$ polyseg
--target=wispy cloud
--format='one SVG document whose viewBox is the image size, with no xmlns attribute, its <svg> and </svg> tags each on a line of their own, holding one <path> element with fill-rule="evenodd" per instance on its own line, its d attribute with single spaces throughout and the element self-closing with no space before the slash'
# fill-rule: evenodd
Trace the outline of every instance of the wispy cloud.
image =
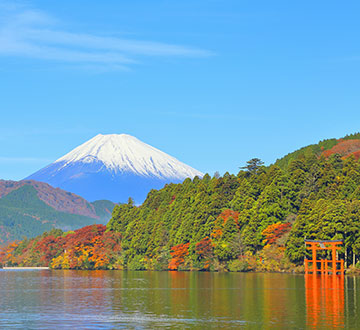
<svg viewBox="0 0 360 330">
<path fill-rule="evenodd" d="M 44 12 L 17 5 L 10 6 L 0 1 L 0 56 L 13 56 L 33 58 L 42 60 L 78 63 L 85 65 L 93 65 L 108 66 L 120 69 L 128 68 L 132 64 L 139 62 L 142 57 L 150 56 L 205 57 L 213 54 L 209 51 L 187 46 L 148 41 L 125 39 L 109 36 L 100 36 L 79 32 L 61 30 L 56 19 Z"/>
</svg>

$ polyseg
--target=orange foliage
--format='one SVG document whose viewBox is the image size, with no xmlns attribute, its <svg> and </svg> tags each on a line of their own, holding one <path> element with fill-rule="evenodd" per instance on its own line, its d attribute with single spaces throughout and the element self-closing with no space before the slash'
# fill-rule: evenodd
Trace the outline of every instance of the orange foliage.
<svg viewBox="0 0 360 330">
<path fill-rule="evenodd" d="M 50 261 L 54 258 L 58 251 L 63 249 L 63 246 L 65 242 L 65 238 L 61 236 L 55 238 L 53 235 L 48 235 L 50 236 L 45 237 L 37 243 L 34 250 L 40 252 L 41 256 L 40 260 L 44 265 L 48 265 Z"/>
<path fill-rule="evenodd" d="M 52 261 L 51 266 L 55 268 L 84 269 L 103 269 L 107 267 L 113 254 L 120 251 L 120 246 L 119 242 L 120 236 L 118 233 L 110 232 L 105 233 L 106 227 L 103 225 L 86 226 L 78 230 L 73 234 L 66 235 L 66 241 L 64 245 L 64 253 L 60 255 Z"/>
<path fill-rule="evenodd" d="M 208 237 L 203 238 L 200 242 L 196 243 L 195 251 L 197 255 L 198 255 L 200 260 L 204 260 L 204 269 L 208 269 L 210 266 L 211 260 L 213 257 L 213 248 L 211 239 Z"/>
<path fill-rule="evenodd" d="M 188 250 L 190 243 L 185 243 L 187 244 L 180 244 L 173 247 L 172 248 L 170 253 L 172 257 L 172 258 L 169 263 L 168 268 L 171 270 L 177 270 L 180 265 L 184 263 L 185 257 L 189 254 L 189 250 Z"/>
<path fill-rule="evenodd" d="M 15 257 L 12 253 L 19 244 L 15 242 L 8 245 L 0 252 L 0 263 L 9 263 L 17 265 L 40 266 L 50 266 L 54 268 L 79 269 L 101 269 L 108 268 L 115 260 L 118 253 L 121 249 L 120 240 L 120 234 L 113 232 L 105 232 L 106 228 L 104 225 L 90 225 L 77 230 L 64 236 L 44 235 L 39 238 L 30 240 L 26 247 L 22 249 L 21 253 L 17 252 Z"/>
<path fill-rule="evenodd" d="M 344 157 L 348 156 L 355 153 L 358 155 L 360 150 L 360 140 L 342 140 L 340 139 L 338 143 L 330 149 L 328 150 L 323 151 L 322 155 L 327 158 L 328 157 L 334 154 L 339 154 Z"/>
<path fill-rule="evenodd" d="M 241 213 L 234 211 L 230 209 L 225 209 L 219 216 L 219 218 L 223 218 L 225 224 L 227 220 L 231 217 L 235 220 L 236 223 L 238 223 L 239 214 Z"/>
<path fill-rule="evenodd" d="M 356 151 L 352 153 L 345 157 L 346 158 L 352 156 L 354 156 L 355 160 L 359 160 L 360 158 L 360 150 L 358 151 Z"/>
<path fill-rule="evenodd" d="M 13 253 L 14 251 L 18 246 L 18 242 L 16 240 L 15 242 L 11 242 L 11 243 L 3 247 L 0 251 L 0 263 L 4 264 L 9 263 L 11 264 L 14 263 L 16 258 L 15 257 Z"/>
<path fill-rule="evenodd" d="M 238 226 L 238 221 L 240 213 L 232 210 L 230 209 L 226 209 L 218 216 L 217 221 L 218 222 L 221 218 L 223 221 L 220 227 L 219 226 L 215 226 L 215 227 L 212 233 L 211 232 L 211 237 L 214 239 L 220 238 L 222 235 L 222 229 L 225 224 L 230 217 L 234 219 L 235 222 Z"/>
<path fill-rule="evenodd" d="M 264 243 L 269 245 L 273 244 L 286 233 L 290 231 L 291 227 L 291 223 L 283 223 L 279 222 L 274 224 L 269 225 L 266 229 L 263 230 L 262 235 L 266 237 L 263 241 Z"/>
<path fill-rule="evenodd" d="M 61 255 L 54 259 L 51 264 L 53 268 L 85 269 L 99 269 L 106 268 L 110 261 L 106 251 L 105 245 L 100 236 L 95 236 L 91 241 L 84 243 L 80 243 L 65 252 Z"/>
</svg>

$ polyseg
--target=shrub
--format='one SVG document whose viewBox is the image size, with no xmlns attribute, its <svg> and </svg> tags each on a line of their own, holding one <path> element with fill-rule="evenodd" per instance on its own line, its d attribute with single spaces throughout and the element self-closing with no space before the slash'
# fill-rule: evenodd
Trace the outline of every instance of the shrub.
<svg viewBox="0 0 360 330">
<path fill-rule="evenodd" d="M 142 270 L 146 270 L 145 266 L 143 260 L 144 262 L 144 260 L 143 256 L 139 255 L 136 255 L 132 260 L 128 262 L 127 269 L 130 270 L 134 270 L 138 271 Z"/>
<path fill-rule="evenodd" d="M 228 267 L 229 271 L 234 272 L 246 272 L 250 270 L 249 267 L 250 266 L 248 262 L 244 260 L 236 259 L 234 260 L 233 260 L 228 263 Z"/>
</svg>

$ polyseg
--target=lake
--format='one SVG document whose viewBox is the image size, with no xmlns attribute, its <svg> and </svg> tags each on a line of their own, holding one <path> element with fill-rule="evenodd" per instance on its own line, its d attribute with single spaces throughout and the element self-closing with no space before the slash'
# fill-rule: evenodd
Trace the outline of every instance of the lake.
<svg viewBox="0 0 360 330">
<path fill-rule="evenodd" d="M 31 329 L 110 329 L 133 328 L 144 329 L 162 327 L 177 329 L 236 328 L 255 329 L 348 328 L 355 329 L 360 319 L 360 298 L 359 294 L 360 278 L 347 276 L 324 276 L 260 273 L 165 272 L 44 270 L 28 271 L 10 271 L 0 270 L 0 328 Z"/>
</svg>

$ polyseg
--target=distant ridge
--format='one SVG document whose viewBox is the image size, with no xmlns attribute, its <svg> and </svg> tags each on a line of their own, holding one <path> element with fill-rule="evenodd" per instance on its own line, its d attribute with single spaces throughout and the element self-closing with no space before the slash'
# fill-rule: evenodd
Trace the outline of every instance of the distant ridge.
<svg viewBox="0 0 360 330">
<path fill-rule="evenodd" d="M 59 228 L 63 230 L 74 230 L 84 226 L 97 223 L 100 224 L 106 224 L 111 216 L 112 210 L 115 204 L 109 201 L 102 200 L 91 203 L 79 196 L 61 189 L 53 187 L 46 183 L 31 180 L 15 181 L 0 180 L 0 245 L 10 240 L 21 239 L 25 236 L 30 238 L 55 228 Z"/>
<path fill-rule="evenodd" d="M 76 148 L 53 163 L 26 178 L 49 183 L 54 186 L 76 193 L 91 201 L 101 199 L 107 199 L 117 202 L 126 202 L 130 196 L 138 203 L 142 203 L 150 189 L 159 189 L 168 183 L 178 183 L 187 178 L 202 177 L 202 173 L 159 150 L 127 134 L 113 134 L 105 135 L 99 134 Z"/>
<path fill-rule="evenodd" d="M 9 180 L 0 180 L 0 199 L 15 190 L 26 185 L 30 185 L 36 189 L 38 198 L 57 211 L 63 212 L 91 217 L 95 219 L 99 219 L 99 217 L 96 213 L 95 206 L 83 198 L 77 195 L 58 188 L 55 188 L 46 183 L 32 180 L 11 181 Z M 108 215 L 110 215 L 112 210 L 110 210 Z"/>
</svg>

